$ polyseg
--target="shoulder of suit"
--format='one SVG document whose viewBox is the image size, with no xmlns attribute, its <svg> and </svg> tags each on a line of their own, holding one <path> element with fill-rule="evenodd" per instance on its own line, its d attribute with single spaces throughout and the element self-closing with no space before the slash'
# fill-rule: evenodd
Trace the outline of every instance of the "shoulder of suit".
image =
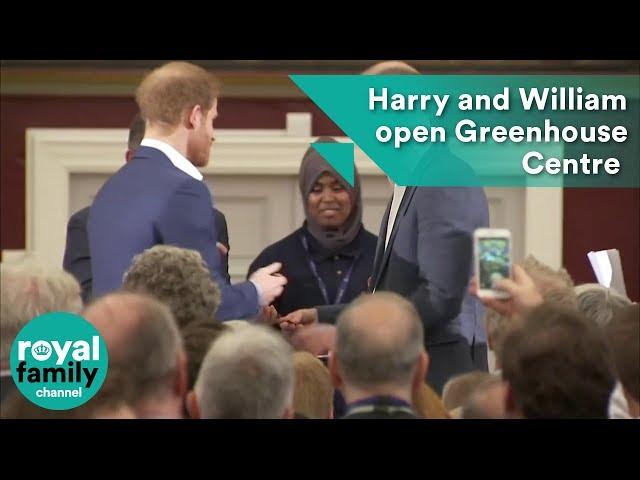
<svg viewBox="0 0 640 480">
<path fill-rule="evenodd" d="M 213 212 L 216 218 L 222 220 L 220 221 L 224 221 L 226 224 L 226 218 L 224 214 L 221 211 L 214 207 L 213 210 Z"/>
<path fill-rule="evenodd" d="M 176 191 L 184 191 L 184 190 L 196 192 L 199 194 L 206 194 L 207 197 L 211 197 L 211 193 L 207 185 L 204 181 L 200 181 L 177 169 L 175 169 L 179 176 L 179 181 L 176 187 Z"/>
<path fill-rule="evenodd" d="M 76 223 L 81 223 L 86 224 L 88 219 L 90 208 L 91 207 L 85 207 L 72 215 L 69 220 L 69 224 Z"/>
</svg>

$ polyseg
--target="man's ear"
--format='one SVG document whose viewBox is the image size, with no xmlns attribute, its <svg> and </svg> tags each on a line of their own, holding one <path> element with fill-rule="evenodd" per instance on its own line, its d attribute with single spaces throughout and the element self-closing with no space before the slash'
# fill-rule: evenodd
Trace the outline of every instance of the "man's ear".
<svg viewBox="0 0 640 480">
<path fill-rule="evenodd" d="M 519 410 L 516 403 L 512 388 L 509 382 L 506 383 L 505 402 L 505 418 L 523 418 L 523 414 Z"/>
<path fill-rule="evenodd" d="M 333 351 L 329 351 L 328 366 L 332 383 L 333 383 L 334 388 L 339 389 L 344 385 L 343 379 L 341 377 L 338 370 L 338 359 L 336 353 Z"/>
<path fill-rule="evenodd" d="M 188 389 L 188 377 L 187 356 L 185 352 L 181 351 L 178 356 L 177 363 L 177 369 L 174 386 L 174 390 L 177 396 L 184 399 Z"/>
<path fill-rule="evenodd" d="M 199 405 L 195 391 L 192 390 L 187 393 L 185 405 L 190 419 L 200 419 L 201 417 Z"/>
<path fill-rule="evenodd" d="M 420 355 L 417 364 L 413 380 L 413 387 L 414 391 L 422 385 L 425 381 L 425 380 L 429 365 L 429 358 L 427 353 L 424 349 Z"/>
<path fill-rule="evenodd" d="M 185 127 L 190 130 L 199 128 L 201 124 L 204 120 L 204 113 L 200 105 L 195 105 L 191 110 L 187 112 L 185 120 Z"/>
<path fill-rule="evenodd" d="M 294 407 L 291 405 L 290 405 L 286 407 L 282 417 L 282 419 L 294 419 L 295 417 Z"/>
</svg>

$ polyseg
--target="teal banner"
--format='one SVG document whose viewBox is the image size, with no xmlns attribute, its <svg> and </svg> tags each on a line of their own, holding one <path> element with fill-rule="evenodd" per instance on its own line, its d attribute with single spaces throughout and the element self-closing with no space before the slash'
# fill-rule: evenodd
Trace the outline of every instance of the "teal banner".
<svg viewBox="0 0 640 480">
<path fill-rule="evenodd" d="M 397 184 L 409 186 L 583 187 L 640 187 L 640 76 L 591 76 L 381 75 L 291 75 L 291 79 L 334 123 Z M 347 181 L 353 180 L 353 150 L 333 147 L 323 150 L 315 146 Z"/>
</svg>

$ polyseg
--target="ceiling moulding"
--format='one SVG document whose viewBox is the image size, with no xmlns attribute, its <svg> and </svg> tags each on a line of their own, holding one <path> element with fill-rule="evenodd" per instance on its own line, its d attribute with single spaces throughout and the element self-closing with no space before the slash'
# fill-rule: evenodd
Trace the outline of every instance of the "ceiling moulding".
<svg viewBox="0 0 640 480">
<path fill-rule="evenodd" d="M 2 61 L 2 79 L 0 92 L 5 95 L 123 96 L 132 96 L 146 71 L 164 62 L 158 61 L 21 61 Z M 237 61 L 198 61 L 194 62 L 217 73 L 224 83 L 223 97 L 301 98 L 305 97 L 286 76 L 290 73 L 357 73 L 375 62 L 370 60 L 344 61 L 292 60 L 280 61 L 241 60 Z M 600 61 L 592 60 L 542 61 L 528 60 L 524 61 L 504 60 L 424 60 L 410 62 L 424 73 L 478 74 L 499 73 L 523 74 L 532 73 L 578 73 L 638 74 L 638 61 Z"/>
<path fill-rule="evenodd" d="M 74 96 L 133 96 L 137 87 L 144 75 L 144 70 L 99 70 L 54 68 L 56 69 L 42 68 L 3 68 L 0 92 L 4 95 L 51 95 Z M 304 94 L 298 89 L 284 73 L 258 73 L 222 72 L 217 74 L 223 83 L 222 97 L 254 97 L 303 98 Z"/>
</svg>

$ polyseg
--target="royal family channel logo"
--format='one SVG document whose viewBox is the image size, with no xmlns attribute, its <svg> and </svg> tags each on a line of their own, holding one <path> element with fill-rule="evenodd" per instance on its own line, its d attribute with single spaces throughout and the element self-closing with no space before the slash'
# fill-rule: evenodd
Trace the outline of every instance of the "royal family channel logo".
<svg viewBox="0 0 640 480">
<path fill-rule="evenodd" d="M 102 385 L 106 376 L 108 367 L 108 355 L 105 342 L 96 328 L 80 316 L 65 312 L 52 312 L 34 318 L 19 332 L 12 346 L 10 357 L 11 373 L 16 386 L 25 397 L 38 406 L 53 410 L 65 410 L 77 407 L 85 403 L 97 393 Z"/>
</svg>

